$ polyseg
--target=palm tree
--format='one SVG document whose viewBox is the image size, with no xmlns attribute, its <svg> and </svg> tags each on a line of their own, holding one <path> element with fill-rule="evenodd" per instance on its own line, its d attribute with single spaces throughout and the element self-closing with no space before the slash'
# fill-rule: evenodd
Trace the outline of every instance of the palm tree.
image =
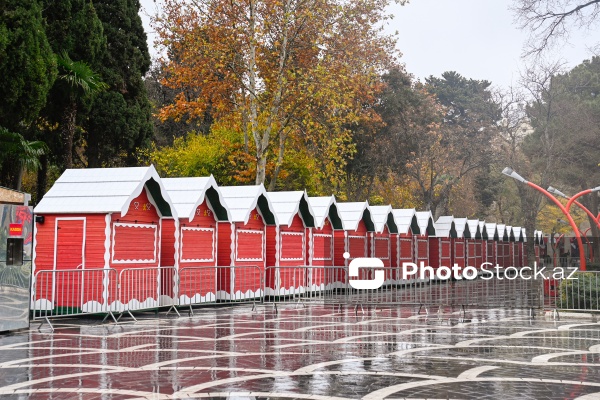
<svg viewBox="0 0 600 400">
<path fill-rule="evenodd" d="M 57 63 L 59 68 L 59 75 L 57 80 L 64 82 L 67 86 L 67 92 L 68 100 L 62 114 L 61 129 L 61 136 L 64 152 L 64 169 L 72 168 L 73 164 L 73 140 L 75 135 L 78 100 L 82 97 L 95 94 L 108 88 L 108 85 L 102 81 L 99 75 L 95 72 L 84 62 L 71 60 L 67 53 L 63 52 L 57 59 Z"/>
<path fill-rule="evenodd" d="M 40 157 L 48 153 L 48 148 L 44 142 L 40 141 L 27 141 L 22 135 L 12 132 L 5 128 L 0 127 L 0 184 L 19 190 L 21 189 L 22 178 L 24 170 L 34 171 L 40 168 Z"/>
</svg>

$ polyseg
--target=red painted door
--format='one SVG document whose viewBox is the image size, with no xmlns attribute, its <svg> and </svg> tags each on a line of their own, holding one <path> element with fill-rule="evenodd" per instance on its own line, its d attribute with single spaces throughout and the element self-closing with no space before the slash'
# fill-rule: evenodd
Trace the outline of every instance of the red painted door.
<svg viewBox="0 0 600 400">
<path fill-rule="evenodd" d="M 55 292 L 53 298 L 55 308 L 56 307 L 62 308 L 66 307 L 68 312 L 74 312 L 76 308 L 81 308 L 82 304 L 82 290 L 83 272 L 77 272 L 82 270 L 84 266 L 83 252 L 84 250 L 84 232 L 85 220 L 63 220 L 57 219 L 55 252 L 56 258 L 55 270 L 58 271 L 54 277 L 54 281 Z"/>
</svg>

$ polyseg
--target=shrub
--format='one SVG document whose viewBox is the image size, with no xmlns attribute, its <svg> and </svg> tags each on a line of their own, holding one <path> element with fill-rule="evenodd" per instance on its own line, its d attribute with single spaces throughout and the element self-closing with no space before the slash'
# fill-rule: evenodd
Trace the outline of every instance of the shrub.
<svg viewBox="0 0 600 400">
<path fill-rule="evenodd" d="M 558 307 L 565 309 L 590 310 L 596 310 L 600 311 L 600 273 L 588 272 L 578 272 L 572 277 L 578 279 L 574 280 L 565 280 L 560 283 L 560 295 Z"/>
</svg>

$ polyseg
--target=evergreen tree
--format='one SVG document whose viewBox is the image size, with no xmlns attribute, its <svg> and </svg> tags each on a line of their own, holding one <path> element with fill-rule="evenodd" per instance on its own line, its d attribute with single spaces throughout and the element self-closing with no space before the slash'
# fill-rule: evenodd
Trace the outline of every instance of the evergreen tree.
<svg viewBox="0 0 600 400">
<path fill-rule="evenodd" d="M 140 4 L 138 0 L 93 0 L 93 4 L 103 25 L 107 41 L 107 46 L 99 72 L 104 82 L 108 84 L 110 89 L 96 96 L 92 105 L 87 126 L 87 158 L 89 167 L 96 167 L 104 165 L 136 165 L 135 149 L 147 146 L 153 133 L 151 117 L 151 106 L 147 96 L 143 78 L 150 66 L 150 58 L 145 34 L 139 14 Z"/>
<path fill-rule="evenodd" d="M 73 60 L 74 65 L 85 65 L 97 73 L 106 48 L 106 40 L 101 22 L 97 15 L 91 0 L 43 0 L 43 14 L 46 24 L 46 35 L 54 53 L 63 59 Z M 44 127 L 38 138 L 42 140 L 51 148 L 51 153 L 41 158 L 41 167 L 38 174 L 36 199 L 41 199 L 47 188 L 47 173 L 49 164 L 69 168 L 73 167 L 74 140 L 75 132 L 81 132 L 75 127 L 80 127 L 87 118 L 86 112 L 92 99 L 91 95 L 78 96 L 78 86 L 67 79 L 57 79 L 49 92 L 46 106 L 42 112 L 42 120 L 39 125 Z M 59 69 L 60 77 L 70 76 L 72 72 L 63 62 Z"/>
<path fill-rule="evenodd" d="M 45 34 L 41 6 L 37 0 L 3 0 L 0 4 L 0 90 L 2 97 L 0 104 L 0 128 L 9 135 L 20 138 L 10 146 L 2 145 L 5 155 L 0 161 L 0 184 L 19 189 L 22 173 L 22 164 L 13 160 L 22 160 L 21 155 L 26 154 L 34 158 L 39 157 L 41 153 L 28 153 L 27 142 L 19 133 L 24 133 L 36 118 L 46 102 L 46 96 L 52 85 L 56 75 L 56 61 Z M 11 149 L 17 149 L 23 146 L 12 155 L 5 153 Z M 37 169 L 37 165 L 28 162 L 25 163 Z"/>
<path fill-rule="evenodd" d="M 0 91 L 2 98 L 0 105 L 0 125 L 13 131 L 22 131 L 24 126 L 34 121 L 46 101 L 47 94 L 56 76 L 56 61 L 45 34 L 42 16 L 42 9 L 37 0 L 3 0 L 0 4 L 0 78 Z"/>
</svg>

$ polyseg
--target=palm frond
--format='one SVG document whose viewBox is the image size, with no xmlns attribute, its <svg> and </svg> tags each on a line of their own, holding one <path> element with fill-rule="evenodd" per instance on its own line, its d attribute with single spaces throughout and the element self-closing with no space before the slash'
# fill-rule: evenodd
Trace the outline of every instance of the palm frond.
<svg viewBox="0 0 600 400">
<path fill-rule="evenodd" d="M 108 89 L 108 85 L 102 81 L 100 75 L 95 72 L 84 62 L 71 60 L 67 53 L 65 51 L 57 57 L 57 63 L 59 67 L 60 73 L 58 78 L 64 81 L 73 87 L 80 89 L 85 93 L 92 93 Z"/>
<path fill-rule="evenodd" d="M 14 160 L 21 163 L 28 170 L 37 170 L 40 166 L 39 158 L 45 154 L 47 154 L 49 149 L 45 143 L 40 141 L 28 141 L 21 135 L 17 133 L 9 131 L 9 130 L 0 126 L 0 162 L 4 162 L 6 160 Z"/>
</svg>

